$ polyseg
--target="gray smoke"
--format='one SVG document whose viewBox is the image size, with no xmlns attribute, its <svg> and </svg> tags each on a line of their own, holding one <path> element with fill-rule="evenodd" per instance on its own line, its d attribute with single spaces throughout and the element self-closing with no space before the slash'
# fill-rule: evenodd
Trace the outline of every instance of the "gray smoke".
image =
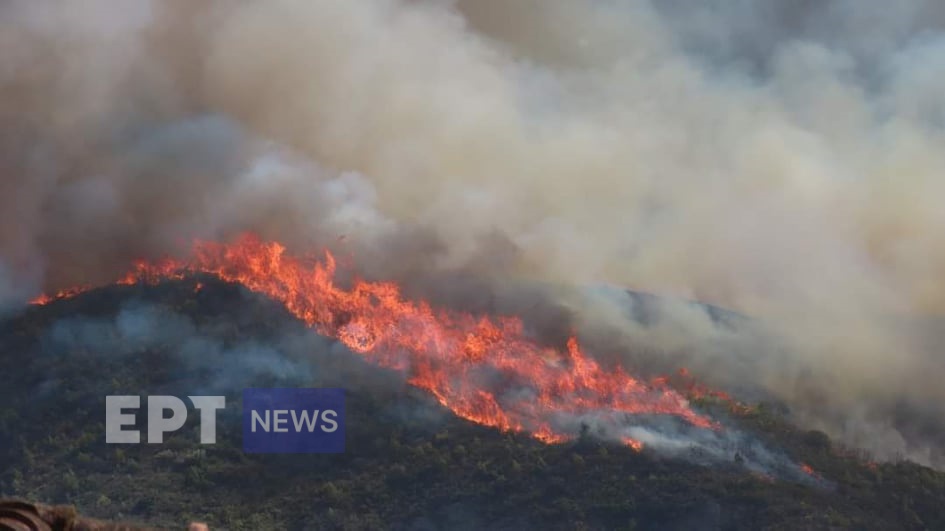
<svg viewBox="0 0 945 531">
<path fill-rule="evenodd" d="M 712 383 L 753 387 L 789 405 L 799 421 L 886 456 L 903 453 L 923 462 L 941 464 L 945 394 L 940 328 L 945 306 L 945 207 L 945 134 L 945 7 L 931 0 L 729 1 L 712 4 L 681 0 L 446 0 L 127 2 L 11 0 L 0 5 L 0 301 L 12 305 L 43 289 L 110 280 L 133 258 L 184 252 L 193 237 L 222 238 L 248 229 L 303 250 L 328 244 L 355 256 L 363 275 L 407 281 L 409 289 L 454 299 L 428 278 L 478 278 L 500 299 L 476 304 L 516 307 L 502 291 L 521 278 L 554 286 L 546 295 L 596 341 L 631 363 L 686 364 Z M 721 328 L 705 310 L 669 300 L 655 323 L 643 327 L 610 298 L 566 288 L 593 284 L 622 286 L 734 308 L 758 325 Z"/>
</svg>

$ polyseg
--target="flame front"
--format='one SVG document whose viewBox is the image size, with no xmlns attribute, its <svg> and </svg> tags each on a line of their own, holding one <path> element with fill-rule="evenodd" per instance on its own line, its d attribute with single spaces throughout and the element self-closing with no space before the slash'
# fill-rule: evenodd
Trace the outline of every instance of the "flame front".
<svg viewBox="0 0 945 531">
<path fill-rule="evenodd" d="M 335 338 L 375 364 L 405 372 L 409 383 L 430 392 L 440 403 L 462 418 L 505 431 L 526 432 L 546 443 L 562 442 L 575 436 L 556 429 L 554 420 L 566 415 L 575 418 L 588 414 L 611 421 L 617 429 L 628 415 L 653 414 L 677 416 L 700 428 L 717 428 L 716 423 L 692 410 L 684 396 L 660 381 L 646 383 L 630 376 L 621 368 L 607 371 L 583 352 L 574 336 L 563 350 L 543 346 L 528 338 L 521 320 L 514 317 L 491 317 L 433 309 L 428 303 L 404 300 L 396 283 L 356 281 L 347 289 L 334 284 L 336 262 L 329 252 L 322 263 L 288 255 L 283 245 L 246 235 L 232 243 L 197 242 L 190 261 L 138 262 L 119 284 L 152 283 L 200 272 L 239 284 L 282 303 L 290 312 L 321 334 Z M 638 440 L 620 437 L 623 442 L 636 450 L 643 447 Z M 72 296 L 83 290 L 79 288 L 59 293 L 58 298 Z M 42 296 L 32 302 L 42 304 L 54 299 Z"/>
</svg>

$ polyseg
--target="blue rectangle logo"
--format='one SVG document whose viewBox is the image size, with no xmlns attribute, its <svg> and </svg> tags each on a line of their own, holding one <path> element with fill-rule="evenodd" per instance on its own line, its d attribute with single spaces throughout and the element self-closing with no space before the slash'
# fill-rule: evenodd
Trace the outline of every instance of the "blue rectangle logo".
<svg viewBox="0 0 945 531">
<path fill-rule="evenodd" d="M 257 389 L 243 390 L 243 448 L 246 453 L 343 453 L 345 448 L 345 390 L 338 388 L 289 388 Z"/>
</svg>

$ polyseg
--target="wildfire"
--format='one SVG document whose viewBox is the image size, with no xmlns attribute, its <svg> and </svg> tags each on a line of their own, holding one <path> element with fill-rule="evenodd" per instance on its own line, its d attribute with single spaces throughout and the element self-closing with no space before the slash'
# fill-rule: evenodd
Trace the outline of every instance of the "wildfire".
<svg viewBox="0 0 945 531">
<path fill-rule="evenodd" d="M 724 392 L 708 388 L 694 379 L 688 369 L 683 367 L 678 369 L 676 379 L 679 386 L 685 389 L 686 395 L 694 399 L 714 399 L 728 403 L 735 403 L 731 396 Z M 664 376 L 663 381 L 668 380 Z"/>
<path fill-rule="evenodd" d="M 714 422 L 692 410 L 685 397 L 662 381 L 642 382 L 620 368 L 607 371 L 583 352 L 574 336 L 562 350 L 539 345 L 528 337 L 521 320 L 514 317 L 486 317 L 433 308 L 424 301 L 406 301 L 395 283 L 355 280 L 349 289 L 335 285 L 336 259 L 326 251 L 324 261 L 312 261 L 289 255 L 283 245 L 246 235 L 232 243 L 196 242 L 191 260 L 183 261 L 138 262 L 118 284 L 153 283 L 200 273 L 235 282 L 282 303 L 291 313 L 323 335 L 333 337 L 355 352 L 381 366 L 406 372 L 408 382 L 431 393 L 440 403 L 462 418 L 505 431 L 525 432 L 542 441 L 554 444 L 574 437 L 555 428 L 555 419 L 563 415 L 604 414 L 618 429 L 621 416 L 647 414 L 673 415 L 701 428 L 718 428 Z M 41 305 L 56 299 L 74 296 L 88 288 L 76 288 L 33 300 Z M 623 442 L 638 451 L 643 446 L 639 441 L 624 437 Z"/>
<path fill-rule="evenodd" d="M 637 451 L 641 451 L 643 447 L 643 443 L 637 440 L 627 437 L 621 439 L 623 443 L 629 446 L 633 449 Z"/>
<path fill-rule="evenodd" d="M 56 294 L 51 296 L 46 294 L 42 294 L 35 298 L 29 301 L 29 304 L 40 305 L 44 305 L 55 300 L 70 298 L 89 290 L 92 287 L 86 286 L 79 286 L 58 291 Z"/>
<path fill-rule="evenodd" d="M 800 469 L 806 474 L 813 477 L 816 477 L 817 475 L 813 468 L 809 465 L 805 463 L 801 462 L 803 463 L 800 463 Z"/>
</svg>

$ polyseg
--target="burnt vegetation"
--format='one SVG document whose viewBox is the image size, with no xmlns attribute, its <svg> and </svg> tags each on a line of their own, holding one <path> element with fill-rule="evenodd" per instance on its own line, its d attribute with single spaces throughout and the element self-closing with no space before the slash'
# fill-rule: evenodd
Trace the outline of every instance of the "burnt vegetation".
<svg viewBox="0 0 945 531">
<path fill-rule="evenodd" d="M 746 471 L 735 453 L 729 465 L 703 466 L 595 440 L 586 434 L 569 444 L 545 445 L 522 434 L 506 434 L 458 419 L 393 373 L 370 366 L 331 341 L 315 336 L 277 304 L 212 278 L 196 278 L 150 286 L 115 286 L 23 311 L 0 322 L 0 495 L 76 505 L 83 514 L 172 526 L 192 519 L 231 529 L 657 529 L 775 528 L 945 529 L 945 474 L 907 462 L 877 464 L 861 453 L 837 447 L 823 433 L 800 430 L 777 408 L 762 404 L 727 412 L 733 422 L 811 469 L 825 480 L 821 486 L 769 478 Z M 240 394 L 243 387 L 307 386 L 347 387 L 347 446 L 344 455 L 246 455 L 241 449 Z M 198 425 L 193 413 L 182 431 L 167 435 L 164 445 L 105 445 L 104 440 L 104 396 L 108 394 L 227 394 L 227 408 L 218 415 L 218 445 L 198 445 Z M 706 410 L 727 411 L 729 405 L 707 397 L 696 404 Z M 138 412 L 138 427 L 144 426 L 144 409 Z"/>
</svg>

